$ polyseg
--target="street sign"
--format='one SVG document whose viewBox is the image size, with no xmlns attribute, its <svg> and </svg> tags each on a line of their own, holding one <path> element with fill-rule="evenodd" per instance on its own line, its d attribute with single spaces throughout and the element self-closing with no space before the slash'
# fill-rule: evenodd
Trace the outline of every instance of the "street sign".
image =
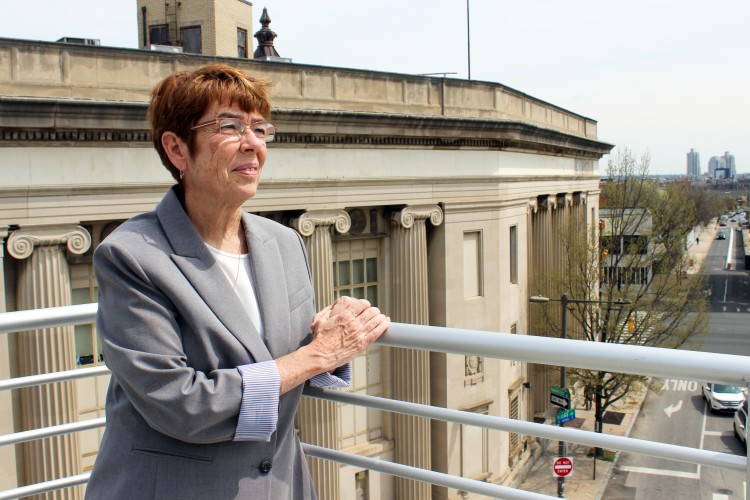
<svg viewBox="0 0 750 500">
<path fill-rule="evenodd" d="M 573 464 L 572 460 L 568 457 L 559 457 L 554 461 L 553 466 L 553 473 L 555 477 L 571 477 L 573 469 Z"/>
<path fill-rule="evenodd" d="M 570 407 L 570 391 L 566 389 L 556 386 L 550 386 L 550 401 L 553 405 L 564 408 L 566 409 Z"/>
<path fill-rule="evenodd" d="M 556 418 L 556 424 L 558 425 L 568 421 L 574 420 L 576 417 L 576 409 L 568 409 L 566 410 L 562 410 L 557 413 Z"/>
<path fill-rule="evenodd" d="M 570 404 L 570 400 L 561 398 L 553 394 L 550 394 L 550 402 L 554 405 L 563 408 L 568 408 Z"/>
</svg>

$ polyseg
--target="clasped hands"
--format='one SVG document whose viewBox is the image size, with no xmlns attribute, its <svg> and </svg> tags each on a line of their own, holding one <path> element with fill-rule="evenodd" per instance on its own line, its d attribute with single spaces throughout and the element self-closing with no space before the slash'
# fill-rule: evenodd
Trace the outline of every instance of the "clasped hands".
<svg viewBox="0 0 750 500">
<path fill-rule="evenodd" d="M 313 339 L 310 346 L 313 347 L 331 363 L 331 369 L 335 369 L 350 361 L 364 350 L 384 333 L 390 324 L 390 318 L 381 313 L 379 309 L 373 306 L 366 300 L 342 296 L 333 303 L 320 311 L 315 315 L 311 327 L 313 334 Z"/>
</svg>

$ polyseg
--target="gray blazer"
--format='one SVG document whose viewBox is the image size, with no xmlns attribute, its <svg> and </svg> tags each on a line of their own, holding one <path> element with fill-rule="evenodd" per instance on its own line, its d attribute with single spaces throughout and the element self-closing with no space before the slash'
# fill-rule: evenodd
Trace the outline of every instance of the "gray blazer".
<svg viewBox="0 0 750 500">
<path fill-rule="evenodd" d="M 266 342 L 261 339 L 226 277 L 188 219 L 179 198 L 179 188 L 173 186 L 154 211 L 127 220 L 100 244 L 93 256 L 99 289 L 99 309 L 97 324 L 105 360 L 112 373 L 106 404 L 106 429 L 86 493 L 88 499 L 316 499 L 300 443 L 294 431 L 294 419 L 302 389 L 301 385 L 280 398 L 278 425 L 269 442 L 233 442 L 242 398 L 242 381 L 236 366 L 278 358 L 308 343 L 315 306 L 304 245 L 297 233 L 272 221 L 246 213 L 242 216 L 255 277 Z"/>
</svg>

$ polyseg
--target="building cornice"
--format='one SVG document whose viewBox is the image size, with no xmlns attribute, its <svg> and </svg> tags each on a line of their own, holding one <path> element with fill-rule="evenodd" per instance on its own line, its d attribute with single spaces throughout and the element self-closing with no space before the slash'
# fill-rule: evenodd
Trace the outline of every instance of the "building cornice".
<svg viewBox="0 0 750 500">
<path fill-rule="evenodd" d="M 613 145 L 519 121 L 347 111 L 275 108 L 272 119 L 279 127 L 276 141 L 269 147 L 315 146 L 361 148 L 382 148 L 464 149 L 508 151 L 597 159 L 611 150 Z M 20 98 L 0 97 L 0 146 L 55 145 L 69 143 L 84 145 L 108 143 L 128 143 L 146 146 L 152 143 L 146 116 L 147 103 L 45 98 Z"/>
</svg>

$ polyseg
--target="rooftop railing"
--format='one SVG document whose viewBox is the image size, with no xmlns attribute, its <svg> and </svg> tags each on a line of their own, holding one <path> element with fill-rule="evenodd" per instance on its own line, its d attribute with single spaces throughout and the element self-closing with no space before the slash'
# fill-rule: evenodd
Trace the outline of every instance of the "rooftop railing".
<svg viewBox="0 0 750 500">
<path fill-rule="evenodd" d="M 750 357 L 573 340 L 394 323 L 378 341 L 381 345 L 457 354 L 465 354 L 553 365 L 703 382 L 713 382 L 746 387 L 750 384 Z M 556 440 L 746 472 L 746 496 L 750 496 L 750 471 L 746 457 L 660 442 L 644 440 L 479 414 L 364 395 L 323 389 L 305 388 L 305 396 L 382 410 Z M 497 498 L 514 499 L 550 499 L 554 497 L 376 459 L 311 445 L 304 443 L 303 448 L 308 455 L 398 476 Z M 0 314 L 0 334 L 66 325 L 95 322 L 97 304 L 80 305 Z M 106 365 L 54 373 L 0 380 L 0 391 L 106 374 Z M 0 446 L 106 426 L 104 417 L 0 436 Z M 88 481 L 87 473 L 0 492 L 0 500 L 18 498 L 82 484 Z"/>
</svg>

